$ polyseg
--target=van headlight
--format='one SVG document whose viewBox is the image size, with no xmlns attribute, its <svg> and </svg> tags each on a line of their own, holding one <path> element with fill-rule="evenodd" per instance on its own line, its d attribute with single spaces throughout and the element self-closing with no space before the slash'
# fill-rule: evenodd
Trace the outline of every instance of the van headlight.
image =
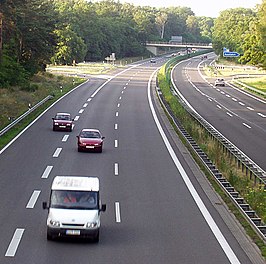
<svg viewBox="0 0 266 264">
<path fill-rule="evenodd" d="M 49 223 L 50 223 L 51 226 L 59 227 L 60 226 L 60 222 L 58 221 L 57 221 L 50 219 Z"/>
<path fill-rule="evenodd" d="M 93 228 L 97 227 L 97 222 L 94 222 L 90 223 L 90 222 L 86 224 L 86 227 L 89 228 Z"/>
</svg>

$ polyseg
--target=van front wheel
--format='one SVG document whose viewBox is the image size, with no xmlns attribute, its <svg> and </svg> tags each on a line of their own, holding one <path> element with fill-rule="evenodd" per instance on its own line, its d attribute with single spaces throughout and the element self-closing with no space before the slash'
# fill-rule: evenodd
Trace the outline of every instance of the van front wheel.
<svg viewBox="0 0 266 264">
<path fill-rule="evenodd" d="M 94 242 L 97 243 L 99 242 L 99 231 L 94 238 Z"/>
</svg>

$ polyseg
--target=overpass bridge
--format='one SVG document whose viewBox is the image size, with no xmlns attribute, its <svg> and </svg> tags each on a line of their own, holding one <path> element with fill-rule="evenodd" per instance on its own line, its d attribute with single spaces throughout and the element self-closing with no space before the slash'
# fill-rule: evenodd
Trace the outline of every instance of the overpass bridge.
<svg viewBox="0 0 266 264">
<path fill-rule="evenodd" d="M 146 42 L 146 44 L 145 45 L 148 50 L 155 55 L 158 55 L 158 48 L 163 47 L 176 48 L 193 49 L 191 48 L 200 49 L 208 49 L 212 50 L 213 49 L 212 44 L 200 43 L 180 43 L 162 42 Z"/>
</svg>

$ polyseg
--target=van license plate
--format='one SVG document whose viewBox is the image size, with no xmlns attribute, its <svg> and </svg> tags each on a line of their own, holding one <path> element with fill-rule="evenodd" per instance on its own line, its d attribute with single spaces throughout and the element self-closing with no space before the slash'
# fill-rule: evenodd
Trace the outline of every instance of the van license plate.
<svg viewBox="0 0 266 264">
<path fill-rule="evenodd" d="M 80 235 L 80 230 L 66 230 L 66 235 Z"/>
<path fill-rule="evenodd" d="M 93 149 L 95 147 L 93 146 L 86 146 L 86 148 Z"/>
</svg>

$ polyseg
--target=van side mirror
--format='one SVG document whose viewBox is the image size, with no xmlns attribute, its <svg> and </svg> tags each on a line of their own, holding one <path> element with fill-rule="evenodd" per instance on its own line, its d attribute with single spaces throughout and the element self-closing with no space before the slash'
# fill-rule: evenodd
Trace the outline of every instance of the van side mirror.
<svg viewBox="0 0 266 264">
<path fill-rule="evenodd" d="M 43 202 L 42 206 L 44 210 L 45 209 L 48 209 L 47 202 Z"/>
<path fill-rule="evenodd" d="M 105 212 L 106 210 L 106 204 L 102 204 L 101 209 L 101 211 Z"/>
<path fill-rule="evenodd" d="M 105 136 L 102 136 L 102 139 L 105 139 Z"/>
</svg>

